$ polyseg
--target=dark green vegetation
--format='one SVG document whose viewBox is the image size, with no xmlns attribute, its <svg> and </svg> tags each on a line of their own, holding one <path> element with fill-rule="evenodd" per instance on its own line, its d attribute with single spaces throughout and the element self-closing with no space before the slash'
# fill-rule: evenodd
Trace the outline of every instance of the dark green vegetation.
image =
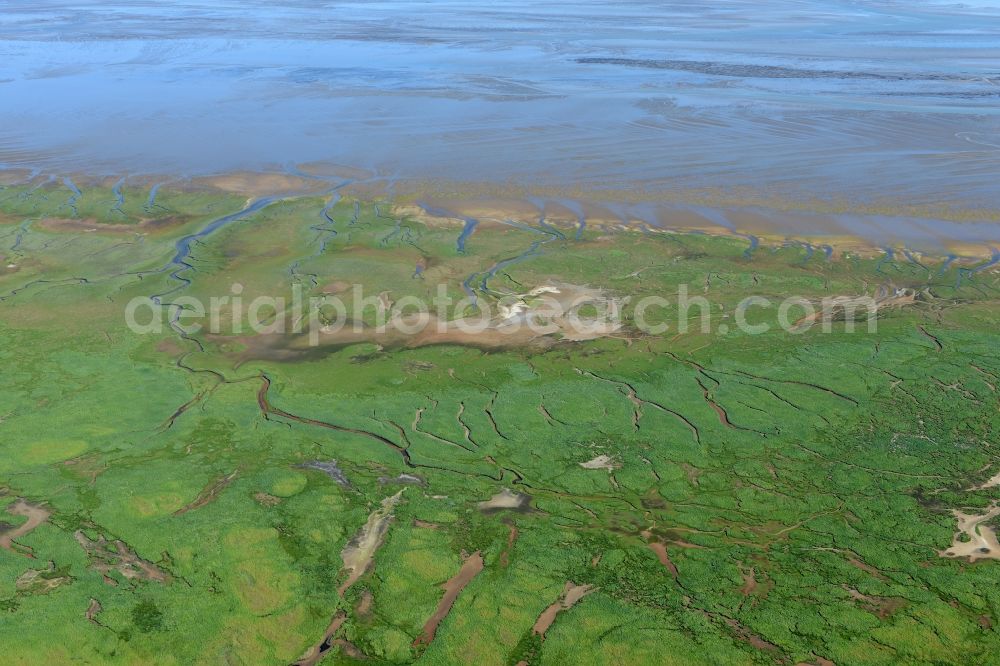
<svg viewBox="0 0 1000 666">
<path fill-rule="evenodd" d="M 110 187 L 88 187 L 70 208 L 70 189 L 55 184 L 0 189 L 0 294 L 0 516 L 12 546 L 0 552 L 0 635 L 4 663 L 292 663 L 325 640 L 323 663 L 406 663 L 552 664 L 661 663 L 965 664 L 991 662 L 1000 648 L 998 562 L 941 557 L 956 532 L 955 510 L 985 515 L 999 487 L 977 488 L 998 472 L 997 275 L 931 260 L 812 254 L 800 247 L 758 248 L 747 258 L 745 239 L 687 234 L 610 233 L 592 224 L 577 241 L 572 227 L 480 225 L 458 254 L 459 224 L 429 226 L 346 196 L 321 217 L 328 196 L 278 201 L 195 242 L 182 283 L 167 268 L 178 239 L 245 205 L 245 198 L 204 190 L 163 190 L 149 209 L 148 189 L 128 188 L 119 214 Z M 537 253 L 498 272 L 489 289 L 522 292 L 554 280 L 601 287 L 618 296 L 673 295 L 680 283 L 717 304 L 712 332 L 648 336 L 627 326 L 611 338 L 491 351 L 445 344 L 414 349 L 355 344 L 296 362 L 263 361 L 246 355 L 248 339 L 236 336 L 135 335 L 123 323 L 128 299 L 179 290 L 167 297 L 228 295 L 234 281 L 245 285 L 244 295 L 289 295 L 295 282 L 311 294 L 334 282 L 365 284 L 367 294 L 428 296 L 441 281 L 458 297 L 464 279 L 523 252 L 541 239 Z M 717 329 L 741 298 L 875 294 L 906 287 L 919 296 L 880 313 L 878 331 L 745 334 Z M 454 577 L 478 550 L 484 567 L 463 585 L 430 641 L 419 640 Z M 490 510 L 479 505 L 505 490 L 531 497 L 529 507 Z M 543 637 L 532 629 L 550 606 L 563 601 Z M 591 587 L 574 604 L 567 583 Z M 580 466 L 604 454 L 611 469 Z M 349 560 L 357 555 L 359 577 L 351 585 Z"/>
</svg>

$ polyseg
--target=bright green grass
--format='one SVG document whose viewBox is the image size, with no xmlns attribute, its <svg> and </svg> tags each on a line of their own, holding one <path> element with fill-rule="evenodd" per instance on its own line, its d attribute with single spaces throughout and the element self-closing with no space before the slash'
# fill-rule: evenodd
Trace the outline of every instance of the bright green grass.
<svg viewBox="0 0 1000 666">
<path fill-rule="evenodd" d="M 960 283 L 955 271 L 867 259 L 808 259 L 800 248 L 759 248 L 748 261 L 742 238 L 587 231 L 581 241 L 557 239 L 490 279 L 489 288 L 519 292 L 554 280 L 602 287 L 619 296 L 670 295 L 683 283 L 728 315 L 743 297 L 872 293 L 880 284 L 927 289 L 934 298 L 884 314 L 875 333 L 741 334 L 667 333 L 489 352 L 452 346 L 389 350 L 362 343 L 292 364 L 250 359 L 235 367 L 239 337 L 198 335 L 204 350 L 170 332 L 138 337 L 124 326 L 127 299 L 176 287 L 166 270 L 177 239 L 246 204 L 238 195 L 163 189 L 154 212 L 142 210 L 149 190 L 127 187 L 124 215 L 112 212 L 111 184 L 87 189 L 77 204 L 79 218 L 118 224 L 169 216 L 177 220 L 154 230 L 82 233 L 43 226 L 41 219 L 70 217 L 67 188 L 55 182 L 46 188 L 0 190 L 0 254 L 17 267 L 0 273 L 0 485 L 4 507 L 18 497 L 47 506 L 52 518 L 20 540 L 37 558 L 0 550 L 0 631 L 5 663 L 291 663 L 319 639 L 337 610 L 348 614 L 339 635 L 375 663 L 480 664 L 726 663 L 950 664 L 987 663 L 1000 647 L 996 561 L 969 563 L 940 557 L 956 528 L 951 509 L 985 510 L 1000 489 L 969 490 L 997 472 L 997 391 L 1000 387 L 995 275 L 986 271 Z M 364 284 L 367 292 L 428 297 L 440 280 L 458 298 L 463 280 L 527 249 L 540 234 L 483 224 L 457 254 L 458 227 L 394 220 L 386 206 L 346 199 L 333 208 L 337 234 L 321 252 L 322 197 L 283 200 L 226 227 L 196 245 L 181 296 L 225 296 L 238 281 L 247 300 L 261 294 L 290 297 L 297 283 L 311 296 L 333 281 Z M 340 599 L 341 551 L 382 499 L 405 488 L 373 568 Z M 121 542 L 171 577 L 166 583 L 101 574 L 74 536 L 76 531 Z M 412 646 L 465 556 L 480 550 L 486 567 L 461 593 L 428 647 Z M 377 438 L 262 415 L 256 398 L 264 374 L 271 379 L 270 404 L 289 413 L 370 433 L 407 447 L 413 466 Z M 558 599 L 567 580 L 596 590 L 558 616 L 543 640 L 531 633 L 538 614 Z M 532 511 L 484 513 L 476 506 L 506 487 L 532 496 Z M 52 564 L 65 581 L 44 594 L 15 588 L 18 576 Z M 335 460 L 351 483 L 345 488 L 303 462 Z M 621 465 L 612 473 L 579 466 L 602 453 Z M 647 544 L 665 543 L 676 578 Z M 209 500 L 185 512 L 217 482 L 232 476 Z M 328 663 L 352 663 L 347 649 L 334 647 Z M 697 427 L 697 439 L 687 425 L 651 402 L 681 414 Z M 102 605 L 94 623 L 84 617 L 92 598 Z M 427 262 L 424 280 L 412 278 L 417 260 Z M 355 609 L 367 593 L 373 602 L 364 617 Z M 723 424 L 711 403 L 723 406 L 733 427 Z M 400 485 L 400 473 L 417 476 L 421 484 Z M 2 512 L 0 522 L 17 525 L 25 519 Z"/>
</svg>

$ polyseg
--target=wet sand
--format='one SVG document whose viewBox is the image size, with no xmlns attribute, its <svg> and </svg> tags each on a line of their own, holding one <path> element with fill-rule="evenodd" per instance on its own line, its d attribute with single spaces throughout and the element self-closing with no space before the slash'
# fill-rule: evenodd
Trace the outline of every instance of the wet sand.
<svg viewBox="0 0 1000 666">
<path fill-rule="evenodd" d="M 474 216 L 482 225 L 499 227 L 509 220 L 531 222 L 541 219 L 567 232 L 578 228 L 582 220 L 586 229 L 610 232 L 633 230 L 668 233 L 701 233 L 745 239 L 755 236 L 761 244 L 776 247 L 791 239 L 806 240 L 814 250 L 834 249 L 828 258 L 835 259 L 845 252 L 865 257 L 883 256 L 885 246 L 911 249 L 939 256 L 954 254 L 971 262 L 990 258 L 993 246 L 1000 246 L 1000 201 L 992 208 L 974 210 L 960 207 L 913 206 L 901 202 L 872 206 L 849 201 L 834 202 L 815 199 L 791 199 L 770 195 L 738 195 L 730 192 L 613 190 L 546 187 L 542 188 L 512 187 L 503 197 L 491 192 L 488 185 L 471 183 L 429 184 L 412 183 L 417 194 L 403 195 L 393 210 L 396 215 L 409 217 L 432 226 L 460 226 L 462 216 Z M 452 213 L 447 216 L 429 214 L 425 206 L 405 202 L 406 197 L 434 202 L 434 209 Z M 424 188 L 442 188 L 448 196 L 428 194 Z M 397 184 L 396 193 L 405 188 L 405 184 Z"/>
<path fill-rule="evenodd" d="M 241 171 L 227 173 L 191 179 L 190 184 L 196 187 L 201 186 L 253 197 L 273 196 L 280 193 L 297 194 L 311 193 L 316 194 L 324 192 L 328 187 L 324 181 L 313 178 L 302 177 L 285 173 Z"/>
<path fill-rule="evenodd" d="M 983 206 L 918 204 L 905 201 L 888 201 L 874 204 L 848 199 L 785 196 L 737 189 L 645 189 L 639 184 L 616 188 L 473 182 L 372 177 L 365 181 L 347 181 L 325 175 L 317 180 L 276 171 L 240 172 L 200 178 L 134 177 L 138 181 L 156 181 L 165 188 L 209 192 L 237 192 L 251 198 L 319 195 L 336 186 L 341 197 L 385 201 L 391 216 L 416 220 L 426 225 L 454 227 L 458 236 L 463 227 L 502 227 L 512 224 L 546 225 L 569 238 L 579 239 L 584 229 L 609 234 L 629 230 L 647 233 L 700 233 L 733 237 L 777 248 L 792 239 L 812 252 L 825 252 L 828 259 L 837 259 L 845 252 L 867 257 L 883 256 L 886 247 L 923 252 L 936 256 L 956 255 L 958 263 L 975 263 L 992 257 L 994 247 L 1000 247 L 1000 199 Z M 84 219 L 46 219 L 38 222 L 41 228 L 57 231 L 83 231 L 91 233 L 160 232 L 188 221 L 175 216 L 129 224 L 100 223 Z M 95 178 L 81 174 L 73 178 L 82 183 Z M 0 175 L 10 174 L 0 165 Z"/>
</svg>

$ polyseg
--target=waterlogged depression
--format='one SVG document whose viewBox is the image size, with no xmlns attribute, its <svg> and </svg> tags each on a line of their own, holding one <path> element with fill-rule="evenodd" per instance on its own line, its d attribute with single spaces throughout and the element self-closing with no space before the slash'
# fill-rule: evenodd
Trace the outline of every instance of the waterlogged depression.
<svg viewBox="0 0 1000 666">
<path fill-rule="evenodd" d="M 385 2 L 189 2 L 4 2 L 0 6 L 0 163 L 47 172 L 190 175 L 241 169 L 264 169 L 320 161 L 358 166 L 398 178 L 433 177 L 446 179 L 661 189 L 746 187 L 780 197 L 830 197 L 858 201 L 996 209 L 995 168 L 999 148 L 1000 4 L 779 1 L 565 3 Z"/>
</svg>

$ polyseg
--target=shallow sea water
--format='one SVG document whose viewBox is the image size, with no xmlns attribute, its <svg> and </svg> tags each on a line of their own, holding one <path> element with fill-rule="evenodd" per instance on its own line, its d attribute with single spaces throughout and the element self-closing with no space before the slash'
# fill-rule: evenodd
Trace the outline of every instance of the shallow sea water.
<svg viewBox="0 0 1000 666">
<path fill-rule="evenodd" d="M 820 0 L 609 2 L 442 1 L 266 2 L 0 0 L 0 164 L 57 173 L 197 175 L 239 169 L 269 169 L 317 161 L 356 166 L 396 177 L 649 189 L 744 188 L 774 196 L 1000 209 L 996 177 L 1000 150 L 1000 2 L 965 3 Z"/>
</svg>

